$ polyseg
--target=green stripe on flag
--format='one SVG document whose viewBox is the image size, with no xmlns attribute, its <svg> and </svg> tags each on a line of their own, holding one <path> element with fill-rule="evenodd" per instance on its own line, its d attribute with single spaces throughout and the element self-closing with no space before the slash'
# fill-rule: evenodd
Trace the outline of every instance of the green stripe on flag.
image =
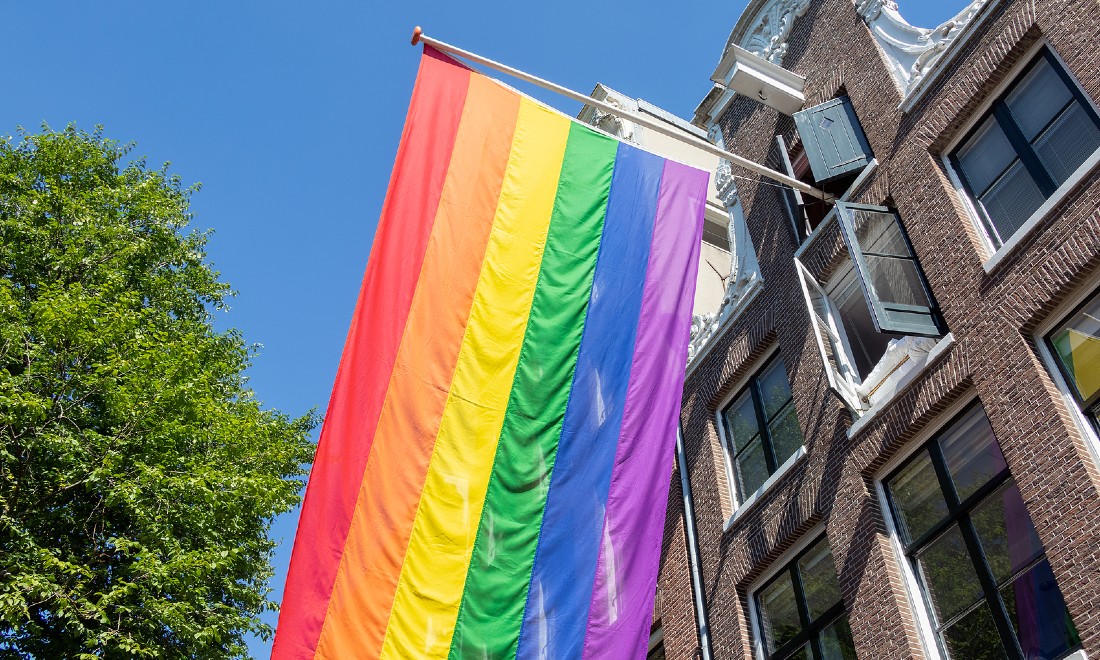
<svg viewBox="0 0 1100 660">
<path fill-rule="evenodd" d="M 573 377 L 592 285 L 618 143 L 582 125 L 574 123 L 569 134 L 542 264 L 472 555 L 450 651 L 450 658 L 487 657 L 514 657 L 523 620 L 524 609 L 549 482 Z"/>
</svg>

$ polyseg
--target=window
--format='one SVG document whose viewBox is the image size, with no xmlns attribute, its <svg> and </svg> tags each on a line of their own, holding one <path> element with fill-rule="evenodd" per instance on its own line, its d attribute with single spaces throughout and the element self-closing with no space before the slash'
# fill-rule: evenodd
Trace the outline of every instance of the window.
<svg viewBox="0 0 1100 660">
<path fill-rule="evenodd" d="M 755 599 L 760 629 L 758 633 L 768 660 L 793 658 L 809 660 L 843 660 L 856 659 L 856 655 L 830 548 L 824 535 L 794 560 L 757 592 Z"/>
<path fill-rule="evenodd" d="M 835 214 L 850 257 L 832 273 L 826 282 L 819 282 L 800 262 L 796 264 L 831 385 L 851 408 L 857 412 L 864 408 L 858 388 L 874 371 L 892 341 L 900 341 L 906 336 L 934 337 L 942 335 L 942 321 L 898 215 L 890 208 L 837 201 Z"/>
<path fill-rule="evenodd" d="M 793 114 L 801 144 L 793 152 L 789 152 L 784 137 L 776 135 L 774 163 L 789 176 L 836 196 L 842 196 L 872 161 L 873 155 L 848 96 L 842 95 L 822 104 Z M 832 207 L 831 203 L 807 196 L 787 187 L 782 187 L 783 195 L 797 243 L 801 243 L 824 221 Z"/>
<path fill-rule="evenodd" d="M 775 357 L 756 375 L 721 414 L 728 450 L 741 502 L 756 492 L 773 473 L 802 446 L 803 438 L 797 419 L 791 391 L 783 361 Z"/>
<path fill-rule="evenodd" d="M 1080 645 L 1080 640 L 1019 492 L 1009 472 L 982 407 L 974 405 L 938 437 L 929 442 L 884 480 L 886 495 L 905 554 L 919 582 L 942 652 L 954 659 L 1063 657 Z"/>
<path fill-rule="evenodd" d="M 1094 294 L 1091 299 L 1085 302 L 1078 311 L 1046 338 L 1059 368 L 1075 399 L 1096 430 L 1100 433 L 1100 294 Z"/>
<path fill-rule="evenodd" d="M 1086 98 L 1049 49 L 1043 48 L 1003 96 L 997 99 L 948 159 L 958 174 L 966 192 L 975 203 L 985 231 L 995 250 L 1000 249 L 1100 146 L 1100 119 Z"/>
</svg>

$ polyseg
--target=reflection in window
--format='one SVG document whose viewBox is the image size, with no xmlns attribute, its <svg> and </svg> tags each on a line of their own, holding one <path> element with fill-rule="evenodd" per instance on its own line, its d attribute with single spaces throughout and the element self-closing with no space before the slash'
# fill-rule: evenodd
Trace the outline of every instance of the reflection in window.
<svg viewBox="0 0 1100 660">
<path fill-rule="evenodd" d="M 901 541 L 922 586 L 942 649 L 949 657 L 964 660 L 975 658 L 1059 658 L 1079 647 L 1080 641 L 1015 482 L 1011 476 L 982 407 L 974 406 L 947 430 L 928 443 L 886 479 L 886 491 Z"/>
<path fill-rule="evenodd" d="M 1004 96 L 997 100 L 987 114 L 950 156 L 950 161 L 979 210 L 987 233 L 995 248 L 999 248 L 1013 236 L 1031 216 L 1100 146 L 1100 120 L 1081 91 L 1048 49 L 1043 49 Z"/>
<path fill-rule="evenodd" d="M 768 363 L 722 413 L 728 451 L 741 501 L 759 489 L 772 473 L 802 446 L 803 438 L 797 419 L 791 392 L 783 361 L 776 357 Z"/>
<path fill-rule="evenodd" d="M 811 658 L 818 660 L 854 660 L 856 655 L 830 548 L 824 536 L 804 551 L 756 594 L 756 602 L 761 628 L 758 632 L 762 639 L 768 659 Z"/>
<path fill-rule="evenodd" d="M 854 266 L 851 260 L 847 260 L 829 280 L 825 288 L 826 293 L 838 310 L 841 323 L 845 331 L 856 369 L 861 380 L 867 377 L 884 354 L 891 340 L 903 337 L 899 334 L 878 332 L 859 284 Z"/>
<path fill-rule="evenodd" d="M 1096 294 L 1065 322 L 1049 336 L 1048 340 L 1064 377 L 1078 403 L 1096 427 L 1100 431 L 1100 294 Z"/>
</svg>

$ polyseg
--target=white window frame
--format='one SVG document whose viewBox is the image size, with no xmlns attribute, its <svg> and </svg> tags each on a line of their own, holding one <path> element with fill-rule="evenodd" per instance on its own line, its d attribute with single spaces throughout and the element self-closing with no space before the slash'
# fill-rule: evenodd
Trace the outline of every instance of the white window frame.
<svg viewBox="0 0 1100 660">
<path fill-rule="evenodd" d="M 1033 339 L 1040 358 L 1061 396 L 1062 401 L 1081 436 L 1085 439 L 1088 451 L 1095 467 L 1100 469 L 1100 437 L 1085 413 L 1080 406 L 1070 386 L 1065 379 L 1056 357 L 1050 349 L 1046 339 L 1056 328 L 1067 321 L 1072 311 L 1094 295 L 1100 295 L 1100 279 L 1093 279 L 1070 296 L 1036 329 Z"/>
<path fill-rule="evenodd" d="M 756 603 L 756 595 L 762 587 L 774 578 L 783 570 L 789 567 L 790 563 L 813 543 L 823 536 L 833 549 L 824 523 L 819 523 L 796 541 L 790 548 L 780 555 L 764 573 L 750 584 L 747 590 L 747 596 L 753 648 L 756 660 L 765 660 L 764 637 L 760 616 Z"/>
<path fill-rule="evenodd" d="M 1047 49 L 1082 93 L 1095 113 L 1100 114 L 1100 108 L 1055 48 L 1047 40 L 1042 39 L 1032 46 L 1019 60 L 960 129 L 940 154 L 940 159 L 958 198 L 965 209 L 969 220 L 982 240 L 980 254 L 985 272 L 991 272 L 1033 234 L 1050 212 L 1084 179 L 1100 164 L 1100 148 L 1093 152 L 1045 202 L 998 249 L 990 237 L 974 201 L 966 191 L 959 174 L 950 162 L 950 156 L 985 116 L 995 102 L 999 99 L 1016 83 L 1021 72 L 1031 63 L 1043 48 Z"/>
<path fill-rule="evenodd" d="M 758 375 L 766 363 L 779 353 L 779 342 L 773 342 L 760 358 L 754 361 L 744 377 L 739 380 L 727 396 L 722 399 L 714 412 L 714 419 L 718 432 L 731 500 L 733 504 L 733 512 L 725 522 L 723 532 L 728 531 L 737 519 L 741 517 L 781 478 L 807 453 L 805 443 L 780 465 L 757 490 L 741 498 L 734 472 L 733 457 L 730 453 L 731 440 L 727 434 L 725 421 L 723 417 L 725 411 L 734 400 L 744 392 L 754 377 Z"/>
<path fill-rule="evenodd" d="M 893 553 L 893 560 L 898 567 L 909 606 L 914 617 L 917 631 L 925 657 L 931 660 L 947 660 L 940 652 L 939 646 L 926 602 L 919 583 L 911 565 L 906 556 L 886 493 L 884 479 L 950 423 L 966 408 L 976 402 L 981 405 L 976 392 L 970 389 L 950 405 L 906 443 L 905 448 L 875 473 L 873 481 L 885 527 Z"/>
</svg>

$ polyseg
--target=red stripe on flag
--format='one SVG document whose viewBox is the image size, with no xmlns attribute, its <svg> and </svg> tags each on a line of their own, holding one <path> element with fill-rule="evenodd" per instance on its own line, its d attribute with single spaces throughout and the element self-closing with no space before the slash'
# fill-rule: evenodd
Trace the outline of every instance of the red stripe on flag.
<svg viewBox="0 0 1100 660">
<path fill-rule="evenodd" d="M 471 73 L 434 49 L 425 48 L 386 198 L 328 408 L 306 494 L 294 546 L 272 658 L 310 658 L 314 656 L 378 420 L 420 272 L 455 141 Z M 385 268 L 384 264 L 403 264 L 403 268 Z"/>
</svg>

